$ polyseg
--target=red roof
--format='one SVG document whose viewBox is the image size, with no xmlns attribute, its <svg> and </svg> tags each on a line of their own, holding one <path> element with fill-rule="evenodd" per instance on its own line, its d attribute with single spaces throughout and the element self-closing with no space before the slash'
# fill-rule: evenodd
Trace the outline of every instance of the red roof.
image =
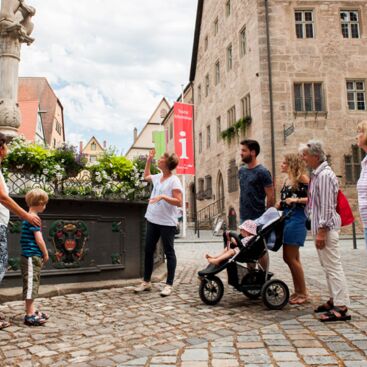
<svg viewBox="0 0 367 367">
<path fill-rule="evenodd" d="M 54 126 L 54 122 L 55 112 L 57 104 L 63 109 L 62 105 L 49 84 L 46 78 L 42 77 L 19 77 L 18 98 L 19 103 L 26 101 L 38 101 L 40 110 L 42 113 L 42 120 L 46 143 L 51 146 L 51 137 Z M 64 130 L 64 121 L 62 121 L 62 127 Z M 63 135 L 65 139 L 65 134 L 63 130 Z"/>
<path fill-rule="evenodd" d="M 24 135 L 26 139 L 34 142 L 36 133 L 37 123 L 37 118 L 39 102 L 37 99 L 33 101 L 19 101 L 19 106 L 21 114 L 21 124 L 18 131 L 20 134 Z"/>
</svg>

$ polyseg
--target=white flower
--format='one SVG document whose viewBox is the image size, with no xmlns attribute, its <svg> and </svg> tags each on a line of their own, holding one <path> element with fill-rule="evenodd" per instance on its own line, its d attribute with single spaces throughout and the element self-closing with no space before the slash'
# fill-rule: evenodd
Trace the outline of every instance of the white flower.
<svg viewBox="0 0 367 367">
<path fill-rule="evenodd" d="M 97 175 L 96 180 L 99 184 L 102 180 L 103 179 L 99 176 L 98 177 Z"/>
<path fill-rule="evenodd" d="M 49 170 L 47 169 L 43 169 L 43 174 L 47 175 L 49 172 Z"/>
</svg>

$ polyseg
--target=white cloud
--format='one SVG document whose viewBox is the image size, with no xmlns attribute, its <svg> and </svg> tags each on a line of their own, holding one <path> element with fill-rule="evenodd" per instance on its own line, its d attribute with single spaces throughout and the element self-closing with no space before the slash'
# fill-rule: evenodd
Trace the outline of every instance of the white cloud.
<svg viewBox="0 0 367 367">
<path fill-rule="evenodd" d="M 35 43 L 29 47 L 23 46 L 22 51 L 21 76 L 46 76 L 53 86 L 64 107 L 67 134 L 74 134 L 70 140 L 77 136 L 88 140 L 91 135 L 98 134 L 102 140 L 106 139 L 115 145 L 126 150 L 131 142 L 132 129 L 136 126 L 140 129 L 150 116 L 160 99 L 164 96 L 172 100 L 180 93 L 181 84 L 188 81 L 195 18 L 196 0 L 141 0 L 137 1 L 127 0 L 80 0 L 76 1 L 54 0 L 50 1 L 38 0 L 27 0 L 38 10 L 34 18 L 35 28 L 33 35 L 36 39 Z"/>
</svg>

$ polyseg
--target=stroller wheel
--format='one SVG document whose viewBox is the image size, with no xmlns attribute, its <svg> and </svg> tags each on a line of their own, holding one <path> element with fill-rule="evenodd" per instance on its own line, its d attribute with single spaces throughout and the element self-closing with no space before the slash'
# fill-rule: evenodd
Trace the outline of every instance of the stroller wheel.
<svg viewBox="0 0 367 367">
<path fill-rule="evenodd" d="M 223 295 L 224 291 L 224 287 L 222 282 L 218 277 L 214 276 L 213 277 L 207 278 L 202 278 L 200 283 L 199 290 L 199 295 L 201 299 L 205 304 L 210 305 L 214 305 L 218 303 L 221 299 Z"/>
<path fill-rule="evenodd" d="M 268 281 L 263 285 L 261 293 L 263 302 L 269 309 L 276 310 L 282 309 L 289 301 L 289 290 L 287 285 L 283 281 L 274 279 Z"/>
</svg>

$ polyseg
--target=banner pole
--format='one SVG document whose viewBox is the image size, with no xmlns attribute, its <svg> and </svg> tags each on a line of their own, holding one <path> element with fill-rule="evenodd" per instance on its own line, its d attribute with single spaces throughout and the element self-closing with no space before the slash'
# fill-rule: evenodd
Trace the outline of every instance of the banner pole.
<svg viewBox="0 0 367 367">
<path fill-rule="evenodd" d="M 186 238 L 187 225 L 187 221 L 186 202 L 186 176 L 184 173 L 182 176 L 183 194 L 183 224 L 182 237 L 185 238 Z M 184 86 L 185 85 L 181 84 L 181 89 L 182 93 L 181 98 L 182 103 L 184 103 Z"/>
</svg>

